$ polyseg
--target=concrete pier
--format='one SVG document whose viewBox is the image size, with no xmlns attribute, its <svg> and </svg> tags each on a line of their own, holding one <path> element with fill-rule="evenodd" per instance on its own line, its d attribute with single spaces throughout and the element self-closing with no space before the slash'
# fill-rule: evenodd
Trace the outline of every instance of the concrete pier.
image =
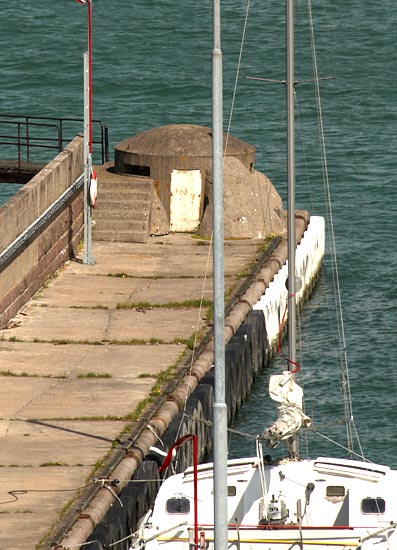
<svg viewBox="0 0 397 550">
<path fill-rule="evenodd" d="M 51 548 L 56 534 L 78 517 L 89 491 L 95 484 L 95 478 L 111 461 L 113 453 L 123 446 L 123 438 L 134 431 L 140 419 L 139 404 L 147 402 L 159 374 L 169 369 L 169 376 L 177 372 L 197 330 L 199 339 L 210 329 L 205 309 L 197 308 L 200 298 L 212 300 L 212 263 L 208 241 L 195 239 L 189 234 L 171 234 L 163 237 L 151 237 L 147 243 L 94 242 L 93 253 L 96 262 L 94 266 L 83 265 L 79 260 L 67 262 L 0 333 L 0 400 L 1 404 L 0 439 L 0 549 L 9 550 Z M 259 240 L 236 240 L 225 242 L 225 284 L 230 294 L 241 284 L 240 274 L 247 272 L 263 252 L 258 252 Z"/>
<path fill-rule="evenodd" d="M 0 377 L 0 550 L 80 548 L 88 538 L 108 528 L 107 518 L 116 499 L 145 465 L 142 461 L 180 413 L 186 401 L 209 372 L 213 363 L 213 344 L 211 340 L 212 252 L 208 236 L 211 226 L 195 233 L 168 233 L 170 224 L 158 214 L 165 209 L 154 191 L 160 183 L 138 173 L 115 174 L 113 165 L 100 167 L 103 203 L 95 220 L 93 249 L 94 265 L 84 265 L 78 248 L 82 231 L 82 140 L 79 136 L 0 210 L 4 226 L 10 228 L 0 242 Z M 273 234 L 283 232 L 281 200 L 269 180 L 248 168 L 235 171 L 237 159 L 231 158 L 229 175 L 237 186 L 227 202 L 232 238 L 225 241 L 225 286 L 228 305 L 225 323 L 225 344 L 232 347 L 248 316 L 285 263 L 287 254 L 286 242 Z M 264 329 L 273 317 L 278 328 L 284 293 L 276 292 L 277 296 L 268 296 L 258 323 L 262 348 L 269 348 Z M 257 232 L 255 224 L 258 220 L 256 185 L 259 179 L 272 211 L 269 230 Z M 311 290 L 319 266 L 306 270 L 320 241 L 311 242 L 302 253 L 307 289 Z M 310 218 L 303 211 L 296 216 L 297 243 L 302 238 Z M 241 365 L 252 365 L 247 351 L 246 362 L 228 361 L 242 372 L 250 370 Z M 123 538 L 120 528 L 108 538 L 107 546 Z M 236 223 L 250 226 L 249 233 L 234 233 Z M 249 385 L 235 397 L 240 403 L 249 389 Z M 236 203 L 241 206 L 244 217 L 232 210 Z M 139 218 L 139 233 L 129 218 Z M 210 189 L 207 171 L 200 176 Z M 270 234 L 274 236 L 265 242 L 257 237 Z M 150 160 L 151 171 L 158 160 Z"/>
</svg>

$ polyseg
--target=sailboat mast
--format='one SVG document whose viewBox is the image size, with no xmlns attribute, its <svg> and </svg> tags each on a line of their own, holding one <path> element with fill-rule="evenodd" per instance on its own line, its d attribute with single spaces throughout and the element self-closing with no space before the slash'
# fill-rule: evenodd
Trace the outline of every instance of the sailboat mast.
<svg viewBox="0 0 397 550">
<path fill-rule="evenodd" d="M 212 168 L 213 190 L 213 282 L 214 328 L 215 382 L 214 395 L 213 430 L 214 452 L 214 545 L 217 550 L 227 550 L 228 540 L 227 489 L 227 416 L 225 382 L 224 299 L 224 223 L 223 200 L 223 107 L 222 84 L 222 54 L 220 42 L 220 0 L 213 0 L 213 40 L 212 63 Z"/>
<path fill-rule="evenodd" d="M 286 53 L 287 63 L 286 86 L 287 122 L 287 185 L 288 191 L 287 195 L 288 209 L 287 231 L 288 243 L 288 346 L 289 370 L 293 370 L 296 359 L 296 299 L 295 295 L 296 291 L 295 266 L 296 239 L 295 220 L 295 134 L 294 89 L 295 85 L 294 74 L 294 0 L 286 0 Z M 298 439 L 295 435 L 292 440 L 290 448 L 291 452 L 294 456 L 298 456 Z"/>
</svg>

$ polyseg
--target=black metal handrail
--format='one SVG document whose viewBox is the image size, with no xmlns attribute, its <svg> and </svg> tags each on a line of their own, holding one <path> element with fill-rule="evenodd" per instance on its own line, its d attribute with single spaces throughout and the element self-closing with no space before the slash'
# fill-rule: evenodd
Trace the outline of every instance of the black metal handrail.
<svg viewBox="0 0 397 550">
<path fill-rule="evenodd" d="M 56 150 L 60 153 L 64 148 L 64 146 L 72 140 L 74 136 L 71 136 L 72 131 L 69 129 L 70 134 L 66 135 L 66 124 L 76 127 L 75 135 L 81 132 L 81 129 L 84 125 L 84 120 L 79 118 L 66 118 L 48 117 L 0 114 L 0 146 L 13 146 L 17 147 L 18 167 L 23 160 L 30 163 L 32 154 L 35 149 L 43 149 Z M 108 129 L 107 125 L 98 120 L 93 120 L 93 148 L 95 153 L 96 146 L 100 145 L 100 153 L 102 165 L 109 160 L 109 148 Z M 11 126 L 11 130 L 7 131 Z"/>
</svg>

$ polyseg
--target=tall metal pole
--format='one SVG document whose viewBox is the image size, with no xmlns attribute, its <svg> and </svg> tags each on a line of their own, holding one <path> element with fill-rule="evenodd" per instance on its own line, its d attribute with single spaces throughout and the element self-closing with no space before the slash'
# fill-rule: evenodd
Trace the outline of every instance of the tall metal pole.
<svg viewBox="0 0 397 550">
<path fill-rule="evenodd" d="M 92 265 L 96 263 L 92 256 L 92 209 L 88 201 L 89 193 L 89 189 L 92 171 L 92 156 L 89 145 L 89 137 L 90 133 L 89 126 L 89 80 L 88 75 L 89 71 L 88 52 L 84 52 L 84 57 L 84 240 L 83 263 L 85 264 Z"/>
<path fill-rule="evenodd" d="M 296 242 L 295 215 L 295 156 L 294 91 L 295 87 L 294 74 L 294 0 L 286 0 L 286 38 L 287 64 L 286 87 L 287 119 L 287 173 L 288 195 L 288 220 L 287 224 L 288 246 L 288 348 L 289 370 L 293 370 L 296 360 L 296 293 L 295 264 Z M 294 435 L 290 447 L 290 451 L 293 456 L 298 456 L 298 438 Z"/>
<path fill-rule="evenodd" d="M 76 0 L 81 4 L 87 4 L 88 9 L 87 16 L 88 20 L 87 27 L 87 32 L 88 36 L 87 45 L 88 50 L 84 54 L 84 169 L 84 241 L 83 264 L 95 264 L 92 254 L 92 208 L 89 202 L 89 194 L 92 175 L 92 4 L 91 0 Z"/>
<path fill-rule="evenodd" d="M 220 0 L 213 0 L 213 40 L 212 63 L 212 135 L 213 141 L 212 148 L 213 206 L 213 266 L 214 328 L 215 372 L 214 413 L 214 544 L 216 550 L 227 550 L 228 540 L 227 483 L 227 416 L 225 384 L 224 297 L 224 241 L 223 182 L 223 110 L 222 87 L 222 52 L 220 42 Z"/>
</svg>

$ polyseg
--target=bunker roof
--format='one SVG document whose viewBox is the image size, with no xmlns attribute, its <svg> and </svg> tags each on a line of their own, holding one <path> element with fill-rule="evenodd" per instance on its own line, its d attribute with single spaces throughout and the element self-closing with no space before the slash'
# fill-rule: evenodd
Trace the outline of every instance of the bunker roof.
<svg viewBox="0 0 397 550">
<path fill-rule="evenodd" d="M 150 129 L 129 138 L 116 145 L 115 150 L 121 152 L 129 152 L 138 154 L 158 156 L 186 156 L 190 157 L 194 156 L 207 157 L 212 157 L 212 132 L 211 128 L 196 125 L 178 124 L 174 124 L 156 128 Z M 255 147 L 230 135 L 227 139 L 227 148 L 226 155 L 235 156 L 244 153 L 250 153 L 255 154 Z M 224 134 L 224 147 L 226 143 L 226 134 Z"/>
</svg>

